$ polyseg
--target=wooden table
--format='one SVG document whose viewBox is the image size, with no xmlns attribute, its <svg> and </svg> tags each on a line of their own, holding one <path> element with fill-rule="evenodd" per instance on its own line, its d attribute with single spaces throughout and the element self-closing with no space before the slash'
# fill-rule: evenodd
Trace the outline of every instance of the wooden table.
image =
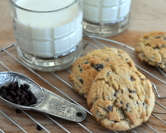
<svg viewBox="0 0 166 133">
<path fill-rule="evenodd" d="M 130 24 L 127 30 L 120 34 L 116 36 L 108 38 L 122 43 L 123 43 L 134 48 L 138 40 L 144 33 L 157 30 L 166 31 L 166 0 L 133 0 L 131 11 L 131 19 Z M 28 132 L 45 132 L 45 130 L 38 131 L 36 128 L 37 124 L 33 120 L 28 117 L 30 115 L 34 118 L 51 132 L 60 133 L 66 132 L 64 130 L 52 121 L 46 116 L 40 113 L 29 111 L 17 114 L 14 109 L 7 106 L 0 101 L 0 109 Z M 7 0 L 0 0 L 0 49 L 15 43 L 12 25 L 12 20 L 10 14 L 9 4 Z M 53 118 L 66 129 L 71 132 L 75 133 L 82 132 L 82 133 L 87 132 L 81 125 L 82 124 L 90 130 L 95 133 L 111 133 L 106 129 L 102 128 L 94 119 L 89 113 L 86 120 L 79 124 L 66 121 L 57 118 Z M 5 52 L 0 51 L 0 62 L 4 63 L 7 67 L 14 71 L 20 72 L 25 74 L 33 79 L 42 86 L 60 95 L 64 96 L 57 91 L 52 87 L 46 83 L 37 76 L 31 72 L 30 72 L 23 66 Z M 151 116 L 150 120 L 147 122 L 148 126 L 145 124 L 133 130 L 139 133 L 144 133 L 142 132 L 150 133 L 155 132 L 148 127 L 149 125 L 159 132 L 163 133 L 166 132 L 166 124 L 164 124 L 159 120 L 155 118 L 155 114 L 156 115 L 166 121 L 166 110 L 163 109 L 156 104 L 155 108 L 153 112 L 154 116 Z M 73 91 L 70 87 L 62 83 L 50 73 L 36 72 L 39 74 L 50 82 L 50 83 L 59 88 L 65 93 L 71 97 L 80 104 L 89 110 L 86 104 L 86 100 Z M 7 133 L 17 133 L 22 132 L 19 128 L 5 117 L 1 111 L 0 114 L 0 132 L 3 131 Z M 165 78 L 156 68 L 148 66 L 145 64 L 140 62 L 133 51 L 127 50 L 130 55 L 134 59 L 135 63 L 143 68 L 161 79 L 166 82 Z M 160 82 L 145 72 L 143 72 L 152 82 L 156 84 L 159 89 L 161 95 L 166 97 L 166 85 Z M 55 72 L 56 75 L 58 75 L 67 81 L 68 72 Z M 156 96 L 156 102 L 166 107 L 166 99 L 158 99 Z M 12 48 L 7 51 L 12 54 L 17 58 L 15 48 Z M 108 46 L 112 46 L 113 44 L 106 41 L 100 41 Z M 0 67 L 0 71 L 4 71 L 7 69 L 1 66 Z"/>
</svg>

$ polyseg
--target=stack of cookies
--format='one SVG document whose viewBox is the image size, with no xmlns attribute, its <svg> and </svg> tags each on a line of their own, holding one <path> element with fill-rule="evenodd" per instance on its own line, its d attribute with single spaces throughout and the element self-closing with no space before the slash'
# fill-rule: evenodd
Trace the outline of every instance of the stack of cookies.
<svg viewBox="0 0 166 133">
<path fill-rule="evenodd" d="M 104 127 L 111 130 L 122 131 L 129 130 L 140 125 L 144 122 L 148 120 L 150 116 L 154 106 L 154 100 L 155 100 L 152 88 L 151 82 L 141 73 L 136 68 L 134 63 L 128 54 L 122 50 L 115 48 L 106 47 L 102 49 L 97 49 L 90 52 L 84 56 L 79 58 L 72 66 L 72 72 L 69 76 L 69 80 L 72 84 L 74 89 L 81 95 L 87 99 L 87 103 L 91 109 L 90 110 L 97 121 Z"/>
</svg>

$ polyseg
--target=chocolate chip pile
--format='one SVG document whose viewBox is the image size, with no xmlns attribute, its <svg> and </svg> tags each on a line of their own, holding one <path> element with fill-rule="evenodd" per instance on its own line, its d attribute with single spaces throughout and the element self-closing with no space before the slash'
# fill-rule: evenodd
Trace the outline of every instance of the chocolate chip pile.
<svg viewBox="0 0 166 133">
<path fill-rule="evenodd" d="M 11 83 L 7 86 L 2 86 L 0 89 L 0 96 L 9 101 L 13 103 L 19 104 L 20 105 L 29 106 L 37 103 L 37 100 L 34 94 L 30 91 L 29 86 L 28 84 L 21 84 L 19 87 L 18 82 L 14 82 L 12 83 Z"/>
</svg>

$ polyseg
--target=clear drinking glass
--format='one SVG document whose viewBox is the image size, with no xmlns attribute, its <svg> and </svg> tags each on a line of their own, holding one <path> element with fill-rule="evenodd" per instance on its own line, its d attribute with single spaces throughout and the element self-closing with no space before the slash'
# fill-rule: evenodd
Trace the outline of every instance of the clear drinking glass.
<svg viewBox="0 0 166 133">
<path fill-rule="evenodd" d="M 68 67 L 79 57 L 82 52 L 82 21 L 83 17 L 82 4 L 82 0 L 10 0 L 11 12 L 13 19 L 13 25 L 16 39 L 17 43 L 17 49 L 20 60 L 33 69 L 41 71 L 55 71 L 64 69 Z"/>
<path fill-rule="evenodd" d="M 131 0 L 83 0 L 83 5 L 84 17 L 83 15 L 84 20 L 83 24 L 84 34 L 87 35 L 92 35 L 104 37 L 108 37 L 113 36 L 123 31 L 128 28 L 130 17 L 130 12 Z"/>
</svg>

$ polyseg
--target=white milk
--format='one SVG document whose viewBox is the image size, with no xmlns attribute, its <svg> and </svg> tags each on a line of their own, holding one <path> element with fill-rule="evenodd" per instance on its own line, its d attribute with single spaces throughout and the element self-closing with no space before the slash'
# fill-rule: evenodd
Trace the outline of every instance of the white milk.
<svg viewBox="0 0 166 133">
<path fill-rule="evenodd" d="M 31 10 L 40 11 L 52 11 L 50 12 L 45 13 L 37 12 L 27 12 L 26 10 L 18 9 L 18 7 L 16 11 L 17 17 L 17 19 L 15 19 L 15 33 L 17 40 L 19 46 L 20 46 L 21 50 L 28 53 L 36 56 L 45 57 L 54 57 L 67 53 L 71 50 L 81 41 L 82 37 L 82 11 L 77 12 L 78 8 L 78 3 L 76 3 L 65 9 L 53 12 L 53 10 L 57 10 L 65 7 L 69 5 L 75 1 L 76 0 L 19 0 L 15 3 L 21 7 Z"/>
<path fill-rule="evenodd" d="M 131 0 L 83 0 L 84 6 L 84 18 L 88 23 L 88 21 L 94 23 L 110 23 L 115 22 L 119 20 L 129 14 L 131 2 Z"/>
</svg>

